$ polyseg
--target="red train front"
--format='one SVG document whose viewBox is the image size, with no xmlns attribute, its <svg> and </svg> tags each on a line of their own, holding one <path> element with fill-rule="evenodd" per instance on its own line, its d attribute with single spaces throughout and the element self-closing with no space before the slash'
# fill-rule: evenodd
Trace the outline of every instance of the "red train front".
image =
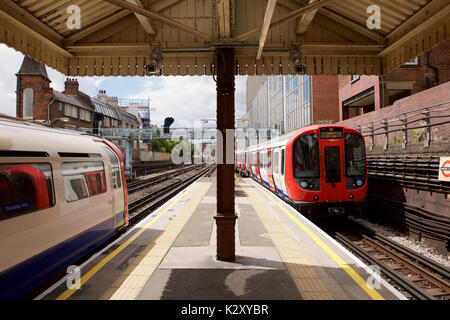
<svg viewBox="0 0 450 320">
<path fill-rule="evenodd" d="M 256 178 L 261 179 L 261 183 L 295 205 L 303 212 L 316 214 L 332 212 L 355 211 L 358 215 L 366 208 L 367 178 L 367 171 L 364 139 L 360 133 L 354 129 L 349 127 L 332 125 L 314 125 L 302 128 L 285 136 L 273 139 L 261 145 L 250 147 L 254 151 L 261 156 L 256 158 L 257 163 L 252 165 L 256 168 L 262 168 Z"/>
<path fill-rule="evenodd" d="M 364 140 L 360 133 L 350 127 L 326 126 L 310 126 L 297 135 L 293 135 L 287 144 L 286 153 L 286 183 L 290 199 L 301 207 L 312 208 L 311 204 L 320 203 L 335 209 L 345 208 L 360 211 L 364 208 L 367 190 L 367 172 Z"/>
</svg>

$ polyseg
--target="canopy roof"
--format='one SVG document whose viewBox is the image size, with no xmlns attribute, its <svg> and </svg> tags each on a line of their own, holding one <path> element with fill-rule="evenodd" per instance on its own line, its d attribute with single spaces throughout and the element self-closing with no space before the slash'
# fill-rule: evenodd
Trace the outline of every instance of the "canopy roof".
<svg viewBox="0 0 450 320">
<path fill-rule="evenodd" d="M 294 60 L 290 58 L 290 51 L 295 48 L 294 52 L 304 68 L 302 72 L 309 74 L 384 74 L 423 53 L 449 38 L 450 3 L 446 0 L 222 0 L 1 0 L 0 5 L 0 41 L 70 76 L 123 76 L 146 75 L 145 66 L 151 63 L 150 50 L 160 51 L 163 60 L 157 60 L 161 71 L 155 75 L 209 75 L 214 73 L 215 49 L 224 46 L 236 47 L 236 74 L 260 75 L 265 74 L 291 74 L 295 72 Z M 381 29 L 369 29 L 365 23 L 371 14 L 366 11 L 373 3 L 381 8 Z M 66 9 L 72 4 L 80 7 L 81 29 L 73 31 L 66 23 L 72 13 Z"/>
</svg>

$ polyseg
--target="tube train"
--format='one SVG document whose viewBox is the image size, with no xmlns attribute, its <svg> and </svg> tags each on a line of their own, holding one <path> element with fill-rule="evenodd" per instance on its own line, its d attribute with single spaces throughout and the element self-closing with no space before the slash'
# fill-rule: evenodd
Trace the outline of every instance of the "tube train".
<svg viewBox="0 0 450 320">
<path fill-rule="evenodd" d="M 311 125 L 297 130 L 284 136 L 275 138 L 264 143 L 242 149 L 236 151 L 236 171 L 242 175 L 251 177 L 309 215 L 320 215 L 324 212 L 339 213 L 345 210 L 361 214 L 366 207 L 367 179 L 367 170 L 364 139 L 359 132 L 349 127 L 332 125 Z"/>
<path fill-rule="evenodd" d="M 128 225 L 128 201 L 122 153 L 116 146 L 107 140 L 66 130 L 57 130 L 40 125 L 0 119 L 0 291 L 0 299 L 18 299 L 57 273 L 64 272 L 69 265 Z"/>
</svg>

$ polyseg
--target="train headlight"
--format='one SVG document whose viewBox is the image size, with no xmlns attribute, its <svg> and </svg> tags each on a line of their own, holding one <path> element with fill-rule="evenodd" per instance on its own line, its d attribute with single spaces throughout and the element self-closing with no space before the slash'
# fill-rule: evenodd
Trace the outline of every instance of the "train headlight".
<svg viewBox="0 0 450 320">
<path fill-rule="evenodd" d="M 363 185 L 363 180 L 359 179 L 356 180 L 356 184 L 359 188 L 360 187 Z"/>
<path fill-rule="evenodd" d="M 315 201 L 316 201 L 320 198 L 316 195 L 313 197 Z"/>
<path fill-rule="evenodd" d="M 301 182 L 300 184 L 301 188 L 306 189 L 308 187 L 308 183 L 305 181 L 301 181 Z"/>
<path fill-rule="evenodd" d="M 350 194 L 349 197 L 350 201 L 351 200 L 354 198 L 353 194 Z"/>
</svg>

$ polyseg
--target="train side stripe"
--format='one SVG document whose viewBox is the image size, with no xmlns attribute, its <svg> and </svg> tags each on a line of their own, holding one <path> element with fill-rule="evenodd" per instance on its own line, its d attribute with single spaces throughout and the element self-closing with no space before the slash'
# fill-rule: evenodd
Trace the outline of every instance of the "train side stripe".
<svg viewBox="0 0 450 320">
<path fill-rule="evenodd" d="M 274 203 L 310 237 L 352 278 L 372 299 L 377 300 L 385 300 L 383 296 L 379 292 L 373 288 L 352 268 L 337 254 L 328 246 L 312 231 L 302 223 L 295 217 L 285 208 L 276 201 L 275 201 L 271 195 L 262 188 L 256 185 L 254 186 L 264 193 L 266 197 L 270 199 Z"/>
</svg>

